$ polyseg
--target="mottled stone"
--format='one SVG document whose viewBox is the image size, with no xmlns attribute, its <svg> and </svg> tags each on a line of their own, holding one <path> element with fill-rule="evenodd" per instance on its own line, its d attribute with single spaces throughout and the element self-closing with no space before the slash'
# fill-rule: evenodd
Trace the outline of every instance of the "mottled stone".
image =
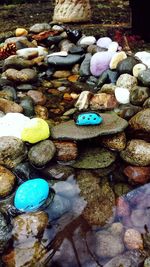
<svg viewBox="0 0 150 267">
<path fill-rule="evenodd" d="M 11 68 L 17 69 L 20 70 L 18 69 L 31 68 L 29 67 L 33 66 L 33 62 L 30 60 L 25 59 L 18 56 L 18 55 L 15 55 L 11 56 L 6 59 L 5 59 L 3 67 L 4 70 Z"/>
<path fill-rule="evenodd" d="M 145 132 L 149 133 L 150 131 L 150 108 L 146 108 L 148 109 L 145 109 L 141 111 L 140 111 L 131 118 L 129 122 L 129 126 L 134 130 L 136 131 L 137 130 L 144 132 Z"/>
<path fill-rule="evenodd" d="M 118 102 L 116 100 L 115 96 L 111 94 L 101 93 L 97 94 L 96 94 L 91 98 L 90 102 L 90 106 L 92 110 L 110 110 L 116 108 L 118 106 Z"/>
<path fill-rule="evenodd" d="M 70 166 L 49 163 L 49 164 L 45 165 L 47 166 L 43 168 L 40 170 L 41 175 L 42 175 L 48 179 L 65 180 L 70 176 L 74 175 L 74 169 Z"/>
<path fill-rule="evenodd" d="M 69 161 L 74 160 L 76 159 L 78 155 L 78 151 L 77 144 L 75 142 L 63 141 L 54 141 L 54 144 L 56 148 L 56 159 L 60 161 Z"/>
<path fill-rule="evenodd" d="M 131 250 L 136 249 L 143 249 L 143 242 L 141 234 L 137 230 L 133 229 L 127 229 L 124 235 L 124 241 L 127 248 Z"/>
<path fill-rule="evenodd" d="M 128 177 L 129 181 L 136 184 L 143 184 L 147 183 L 150 179 L 150 167 L 140 167 L 132 166 L 128 166 L 123 170 L 124 174 Z"/>
<path fill-rule="evenodd" d="M 7 69 L 5 73 L 6 77 L 12 81 L 22 83 L 28 83 L 36 81 L 37 77 L 37 74 L 35 70 L 27 68 L 26 68 L 24 69 L 23 69 L 19 71 L 15 69 Z"/>
<path fill-rule="evenodd" d="M 14 187 L 15 183 L 15 175 L 10 171 L 6 168 L 2 166 L 0 166 L 0 197 L 4 197 L 10 194 Z"/>
<path fill-rule="evenodd" d="M 116 213 L 118 217 L 125 217 L 130 215 L 130 209 L 129 204 L 125 198 L 121 196 L 117 198 L 116 205 Z"/>
<path fill-rule="evenodd" d="M 122 151 L 125 148 L 126 144 L 126 136 L 124 132 L 122 132 L 114 135 L 106 136 L 102 137 L 102 143 L 108 148 L 112 150 L 118 151 Z"/>
<path fill-rule="evenodd" d="M 34 107 L 34 110 L 37 118 L 38 117 L 42 119 L 45 120 L 49 119 L 48 118 L 48 114 L 49 116 L 48 111 L 48 110 L 45 106 L 37 105 Z"/>
<path fill-rule="evenodd" d="M 137 78 L 132 76 L 132 75 L 125 73 L 126 74 L 121 74 L 118 79 L 116 83 L 117 86 L 120 87 L 126 88 L 130 90 L 135 86 L 136 86 L 138 82 L 137 83 Z"/>
</svg>

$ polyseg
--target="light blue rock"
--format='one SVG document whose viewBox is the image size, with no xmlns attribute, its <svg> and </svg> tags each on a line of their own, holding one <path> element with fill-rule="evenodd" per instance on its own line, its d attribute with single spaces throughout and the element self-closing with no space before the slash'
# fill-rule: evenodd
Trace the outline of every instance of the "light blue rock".
<svg viewBox="0 0 150 267">
<path fill-rule="evenodd" d="M 76 119 L 75 123 L 80 126 L 89 125 L 100 125 L 98 124 L 102 123 L 103 119 L 102 118 L 98 113 L 94 112 L 84 112 L 86 113 L 79 114 Z"/>
<path fill-rule="evenodd" d="M 14 200 L 14 204 L 17 209 L 22 211 L 24 212 L 28 212 L 37 210 L 38 208 L 44 204 L 48 197 L 49 193 L 49 186 L 47 182 L 44 179 L 38 178 L 30 180 L 29 180 L 20 185 L 17 190 L 15 196 Z"/>
</svg>

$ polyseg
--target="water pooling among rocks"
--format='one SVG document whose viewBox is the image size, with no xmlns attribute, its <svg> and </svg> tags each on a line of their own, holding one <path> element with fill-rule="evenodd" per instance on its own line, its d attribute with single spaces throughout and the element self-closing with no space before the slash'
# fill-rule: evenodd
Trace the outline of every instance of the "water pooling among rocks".
<svg viewBox="0 0 150 267">
<path fill-rule="evenodd" d="M 38 266 L 85 267 L 112 267 L 118 266 L 129 267 L 148 266 L 150 254 L 149 231 L 150 227 L 149 220 L 150 141 L 149 136 L 150 109 L 149 102 L 150 95 L 149 66 L 150 52 L 142 51 L 132 54 L 121 48 L 122 44 L 106 36 L 86 36 L 80 31 L 70 29 L 65 25 L 43 23 L 34 25 L 29 30 L 17 28 L 15 36 L 4 39 L 0 49 L 1 68 L 0 87 L 0 212 L 0 252 L 1 256 L 0 265 L 8 267 Z M 18 188 L 25 188 L 25 182 L 36 181 L 38 177 L 44 179 L 49 187 L 49 193 L 42 201 L 42 205 L 37 206 L 36 210 L 27 212 L 15 208 L 15 199 Z M 100 119 L 99 124 L 92 125 L 76 124 L 76 119 L 81 115 L 82 120 L 85 115 L 97 114 Z M 34 194 L 33 202 L 31 189 L 22 193 L 31 205 L 40 199 Z"/>
</svg>

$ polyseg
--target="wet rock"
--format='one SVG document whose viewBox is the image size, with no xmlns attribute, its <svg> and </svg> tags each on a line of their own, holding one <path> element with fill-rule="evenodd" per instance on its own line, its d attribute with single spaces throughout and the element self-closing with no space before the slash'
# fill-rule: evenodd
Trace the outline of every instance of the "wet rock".
<svg viewBox="0 0 150 267">
<path fill-rule="evenodd" d="M 80 191 L 78 185 L 77 185 L 75 180 L 69 178 L 68 181 L 60 181 L 54 184 L 53 189 L 54 189 L 56 194 L 60 196 L 62 196 L 66 198 L 70 198 L 70 199 L 75 196 L 79 194 Z"/>
<path fill-rule="evenodd" d="M 23 109 L 23 114 L 28 117 L 33 117 L 35 113 L 34 112 L 34 107 L 33 103 L 34 105 L 32 98 L 29 96 L 25 96 L 21 98 L 20 101 L 20 105 Z"/>
<path fill-rule="evenodd" d="M 0 98 L 0 110 L 4 112 L 4 113 L 8 113 L 12 112 L 17 113 L 21 113 L 23 112 L 23 108 L 18 104 L 10 100 L 4 99 L 5 98 Z"/>
<path fill-rule="evenodd" d="M 0 92 L 0 99 L 2 97 L 3 98 L 11 101 L 15 101 L 17 97 L 15 88 L 11 86 L 3 86 L 3 88 Z"/>
<path fill-rule="evenodd" d="M 0 212 L 0 254 L 3 253 L 3 252 L 7 246 L 9 240 L 11 236 L 11 228 L 10 223 L 8 226 L 8 224 L 5 217 L 4 217 L 3 213 Z"/>
<path fill-rule="evenodd" d="M 145 109 L 141 111 L 140 111 L 131 118 L 129 122 L 129 126 L 135 131 L 139 130 L 140 131 L 149 133 L 150 131 L 150 122 L 149 118 L 150 114 L 150 108 L 146 108 L 148 109 Z"/>
<path fill-rule="evenodd" d="M 101 93 L 114 94 L 116 87 L 117 86 L 111 83 L 105 83 L 101 88 L 99 92 L 98 90 L 98 94 L 100 91 Z"/>
<path fill-rule="evenodd" d="M 139 61 L 133 57 L 129 56 L 131 57 L 128 57 L 122 60 L 117 66 L 117 71 L 121 74 L 125 74 L 123 73 L 127 74 L 131 74 L 132 76 L 133 68 Z"/>
<path fill-rule="evenodd" d="M 90 171 L 84 170 L 80 170 L 77 174 L 77 180 L 79 187 L 81 191 L 80 194 L 87 202 L 87 204 L 82 214 L 83 216 L 87 221 L 90 225 L 96 225 L 103 226 L 110 223 L 114 220 L 114 215 L 115 197 L 113 192 L 109 185 L 107 181 L 100 182 L 99 177 L 98 175 L 94 174 Z"/>
<path fill-rule="evenodd" d="M 30 179 L 37 178 L 39 175 L 39 171 L 32 166 L 28 161 L 25 161 L 19 164 L 14 168 L 13 167 L 13 172 L 17 177 L 18 179 L 22 181 L 26 181 Z"/>
<path fill-rule="evenodd" d="M 143 184 L 147 183 L 150 179 L 150 167 L 140 167 L 132 166 L 128 166 L 123 170 L 125 171 L 123 171 L 125 175 L 126 175 L 131 183 L 139 184 Z"/>
<path fill-rule="evenodd" d="M 74 169 L 70 166 L 61 165 L 55 164 L 47 164 L 46 167 L 41 169 L 40 172 L 43 177 L 47 177 L 47 179 L 66 180 L 69 176 L 75 175 L 74 174 Z"/>
<path fill-rule="evenodd" d="M 91 98 L 90 102 L 90 106 L 92 110 L 110 110 L 115 108 L 119 105 L 118 104 L 114 95 L 103 93 L 98 93 L 100 94 L 96 94 Z"/>
<path fill-rule="evenodd" d="M 126 136 L 124 132 L 122 132 L 114 135 L 106 136 L 102 137 L 102 143 L 108 148 L 112 150 L 118 151 L 122 151 L 125 148 L 126 144 Z"/>
<path fill-rule="evenodd" d="M 115 109 L 114 110 L 117 114 L 118 115 L 123 118 L 129 120 L 131 118 L 142 109 L 141 107 L 132 105 L 133 104 L 121 104 Z"/>
<path fill-rule="evenodd" d="M 46 97 L 42 92 L 33 90 L 29 90 L 27 94 L 30 98 L 31 97 L 35 105 L 44 105 L 46 102 Z"/>
<path fill-rule="evenodd" d="M 6 168 L 2 166 L 0 166 L 0 185 L 1 183 L 0 190 L 0 197 L 5 197 L 9 195 L 13 189 L 15 184 L 15 181 L 16 179 L 14 174 Z"/>
<path fill-rule="evenodd" d="M 28 153 L 28 158 L 31 164 L 32 164 L 39 167 L 43 166 L 50 161 L 53 157 L 56 151 L 56 149 L 52 141 L 49 140 L 45 140 L 31 147 Z"/>
<path fill-rule="evenodd" d="M 127 126 L 128 125 L 127 121 L 124 120 L 119 117 L 114 113 L 108 114 L 100 113 L 100 114 L 103 119 L 103 123 L 97 126 L 87 126 L 89 127 L 81 126 L 76 126 L 73 120 L 67 121 L 69 122 L 60 123 L 59 125 L 55 126 L 51 129 L 51 132 L 52 138 L 57 139 L 79 140 L 82 140 L 96 137 L 101 135 L 105 135 L 112 134 L 123 131 Z"/>
<path fill-rule="evenodd" d="M 83 91 L 80 95 L 75 105 L 76 108 L 78 108 L 78 110 L 86 110 L 88 108 L 90 99 L 92 97 L 92 93 L 88 91 Z"/>
<path fill-rule="evenodd" d="M 150 84 L 150 70 L 148 67 L 148 69 L 141 71 L 138 76 L 138 80 L 141 81 L 144 86 L 148 86 L 149 88 Z"/>
<path fill-rule="evenodd" d="M 69 161 L 74 160 L 76 159 L 78 155 L 78 151 L 77 144 L 75 142 L 63 141 L 54 141 L 54 144 L 56 148 L 56 159 L 59 161 Z"/>
<path fill-rule="evenodd" d="M 126 74 L 121 74 L 118 79 L 116 83 L 117 86 L 120 87 L 126 88 L 130 90 L 135 86 L 137 85 L 137 78 L 132 76 L 132 75 L 125 73 Z"/>
<path fill-rule="evenodd" d="M 70 200 L 62 196 L 56 195 L 55 196 L 53 202 L 50 207 L 49 210 L 49 218 L 50 220 L 54 220 L 60 218 L 60 217 L 71 209 L 71 204 Z"/>
<path fill-rule="evenodd" d="M 132 224 L 133 224 L 133 226 L 136 230 L 136 228 L 139 229 L 143 230 L 144 228 L 144 226 L 149 224 L 149 215 L 148 217 L 144 209 L 140 209 L 136 208 L 138 209 L 133 209 L 131 213 L 130 219 Z"/>
<path fill-rule="evenodd" d="M 19 71 L 15 69 L 7 69 L 5 73 L 6 77 L 12 81 L 22 83 L 28 83 L 36 81 L 37 77 L 36 71 L 32 69 L 26 68 L 24 69 L 23 69 Z"/>
<path fill-rule="evenodd" d="M 142 105 L 146 99 L 150 96 L 150 91 L 148 87 L 134 86 L 136 87 L 133 87 L 130 93 L 130 100 L 131 104 L 135 105 L 139 106 L 137 105 Z"/>
<path fill-rule="evenodd" d="M 37 212 L 31 212 L 20 215 L 19 215 L 13 219 L 13 231 L 12 233 L 15 240 L 15 242 L 19 242 L 19 243 L 27 241 L 30 237 L 30 239 L 34 237 L 40 237 L 43 233 L 48 224 L 48 216 L 45 212 L 41 211 Z"/>
<path fill-rule="evenodd" d="M 65 57 L 61 56 L 56 56 L 58 55 L 54 56 L 48 57 L 47 61 L 50 66 L 61 67 L 71 66 L 79 62 L 84 58 L 82 57 L 84 56 L 80 55 L 69 54 L 69 55 Z"/>
<path fill-rule="evenodd" d="M 111 70 L 112 68 L 112 70 L 117 68 L 117 65 L 123 60 L 127 58 L 127 56 L 125 52 L 124 51 L 120 51 L 122 52 L 119 52 L 115 54 L 114 55 L 111 60 L 109 66 Z"/>
<path fill-rule="evenodd" d="M 133 165 L 138 166 L 148 166 L 150 163 L 150 144 L 147 142 L 143 140 L 134 139 L 130 141 L 129 140 L 125 149 L 126 150 L 124 150 L 120 152 L 120 156 L 121 156 L 123 160 Z"/>
<path fill-rule="evenodd" d="M 91 57 L 92 57 L 90 53 L 87 53 L 85 56 L 85 57 L 80 66 L 79 72 L 80 74 L 80 76 L 89 76 L 90 74 L 90 65 Z"/>
<path fill-rule="evenodd" d="M 18 138 L 10 136 L 5 136 L 7 137 L 0 137 L 0 164 L 1 164 L 11 169 L 11 168 L 15 168 L 14 167 L 25 159 L 27 150 L 26 149 L 25 144 Z"/>
<path fill-rule="evenodd" d="M 74 168 L 88 169 L 103 168 L 107 167 L 112 164 L 115 160 L 116 159 L 116 155 L 112 152 L 111 152 L 104 148 L 100 148 L 88 147 L 89 148 L 85 148 L 79 155 L 79 156 L 76 161 L 73 165 Z"/>
<path fill-rule="evenodd" d="M 33 64 L 34 63 L 30 60 L 25 59 L 20 57 L 16 55 L 12 55 L 14 56 L 11 56 L 6 59 L 5 59 L 3 67 L 4 70 L 11 68 L 17 69 L 20 70 L 18 69 L 30 68 Z"/>
<path fill-rule="evenodd" d="M 131 250 L 136 249 L 143 249 L 143 242 L 141 234 L 136 230 L 134 229 L 127 229 L 125 232 L 124 237 L 124 241 L 127 248 Z"/>
</svg>

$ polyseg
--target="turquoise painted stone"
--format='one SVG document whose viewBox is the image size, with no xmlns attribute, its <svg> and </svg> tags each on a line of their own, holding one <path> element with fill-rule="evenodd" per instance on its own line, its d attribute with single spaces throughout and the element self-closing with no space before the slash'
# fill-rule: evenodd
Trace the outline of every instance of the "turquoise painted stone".
<svg viewBox="0 0 150 267">
<path fill-rule="evenodd" d="M 15 196 L 14 201 L 14 205 L 17 209 L 22 211 L 24 212 L 28 212 L 36 210 L 41 206 L 44 204 L 48 197 L 49 193 L 49 186 L 47 182 L 44 179 L 38 178 L 30 180 L 29 180 L 20 185 L 17 190 Z"/>
<path fill-rule="evenodd" d="M 98 113 L 94 112 L 84 112 L 86 113 L 82 113 L 78 115 L 75 121 L 76 124 L 80 126 L 89 125 L 100 125 L 98 124 L 102 123 L 103 119 L 102 118 Z"/>
</svg>

